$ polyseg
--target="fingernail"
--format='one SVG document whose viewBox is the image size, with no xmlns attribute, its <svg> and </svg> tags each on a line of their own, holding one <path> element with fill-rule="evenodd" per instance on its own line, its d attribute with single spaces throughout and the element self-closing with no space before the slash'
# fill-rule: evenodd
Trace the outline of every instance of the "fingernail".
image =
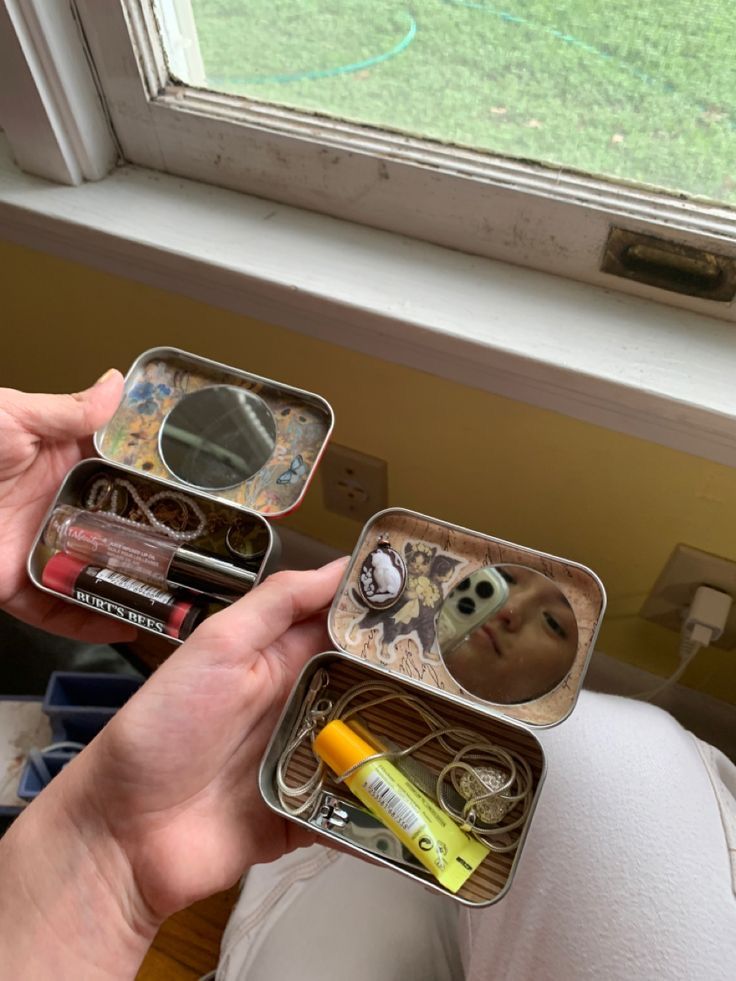
<svg viewBox="0 0 736 981">
<path fill-rule="evenodd" d="M 116 374 L 116 368 L 110 368 L 95 382 L 93 387 L 97 387 L 106 383 L 112 375 Z"/>
</svg>

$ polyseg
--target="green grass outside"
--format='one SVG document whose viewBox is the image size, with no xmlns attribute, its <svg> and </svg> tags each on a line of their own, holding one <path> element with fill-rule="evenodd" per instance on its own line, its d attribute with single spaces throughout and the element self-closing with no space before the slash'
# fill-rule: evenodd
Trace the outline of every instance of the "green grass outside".
<svg viewBox="0 0 736 981">
<path fill-rule="evenodd" d="M 583 0 L 509 0 L 498 5 L 472 0 L 192 0 L 205 65 L 212 87 L 266 101 L 514 157 L 611 177 L 731 204 L 736 203 L 736 18 L 731 0 L 622 0 L 618 3 Z"/>
</svg>

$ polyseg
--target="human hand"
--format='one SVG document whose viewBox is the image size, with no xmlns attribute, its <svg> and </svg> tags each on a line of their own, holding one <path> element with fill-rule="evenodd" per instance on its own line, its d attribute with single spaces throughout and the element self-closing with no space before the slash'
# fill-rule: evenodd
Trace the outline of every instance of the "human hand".
<svg viewBox="0 0 736 981">
<path fill-rule="evenodd" d="M 262 801 L 257 783 L 258 765 L 287 696 L 299 671 L 311 656 L 331 646 L 323 614 L 333 597 L 346 563 L 340 559 L 318 571 L 277 573 L 236 603 L 205 621 L 110 722 L 95 744 L 89 775 L 89 795 L 103 822 L 130 862 L 134 879 L 146 907 L 162 919 L 193 901 L 230 886 L 251 864 L 270 861 L 293 848 L 309 843 L 313 836 L 270 811 Z"/>
<path fill-rule="evenodd" d="M 68 470 L 80 460 L 93 454 L 92 434 L 111 418 L 120 401 L 123 383 L 121 373 L 111 368 L 92 388 L 74 395 L 28 394 L 9 389 L 0 389 L 0 539 L 3 543 L 4 572 L 0 584 L 0 607 L 19 619 L 48 631 L 90 642 L 110 642 L 132 640 L 137 633 L 131 626 L 97 615 L 41 592 L 29 580 L 26 573 L 26 560 L 42 519 Z"/>
<path fill-rule="evenodd" d="M 346 562 L 339 560 L 316 571 L 277 573 L 225 610 L 208 618 L 108 723 L 104 730 L 52 783 L 16 822 L 0 844 L 5 883 L 0 892 L 0 933 L 9 965 L 19 965 L 33 978 L 131 978 L 161 922 L 174 911 L 233 884 L 251 864 L 270 861 L 289 850 L 310 843 L 311 834 L 271 812 L 262 801 L 257 782 L 259 763 L 294 679 L 310 657 L 330 646 L 323 612 L 333 598 Z"/>
</svg>

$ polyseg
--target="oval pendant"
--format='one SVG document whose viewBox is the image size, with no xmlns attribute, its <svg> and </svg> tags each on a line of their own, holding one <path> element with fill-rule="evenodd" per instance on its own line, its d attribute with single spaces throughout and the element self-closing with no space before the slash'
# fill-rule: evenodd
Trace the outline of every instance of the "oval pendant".
<svg viewBox="0 0 736 981">
<path fill-rule="evenodd" d="M 390 546 L 388 538 L 380 537 L 377 545 L 367 556 L 360 570 L 359 589 L 364 602 L 373 609 L 385 609 L 397 602 L 404 590 L 406 582 L 406 566 L 400 554 Z"/>
</svg>

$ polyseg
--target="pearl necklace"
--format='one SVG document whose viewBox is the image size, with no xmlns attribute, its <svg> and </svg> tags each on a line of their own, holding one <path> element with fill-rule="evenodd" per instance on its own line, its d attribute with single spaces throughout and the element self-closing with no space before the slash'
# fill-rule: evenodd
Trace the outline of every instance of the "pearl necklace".
<svg viewBox="0 0 736 981">
<path fill-rule="evenodd" d="M 117 522 L 140 529 L 142 523 L 119 515 L 117 509 L 120 502 L 119 491 L 123 489 L 127 491 L 152 528 L 173 540 L 184 542 L 191 541 L 201 536 L 207 529 L 207 520 L 200 506 L 188 496 L 177 491 L 165 490 L 155 493 L 145 501 L 135 486 L 129 481 L 119 477 L 111 478 L 103 476 L 93 482 L 87 495 L 85 506 L 88 510 L 104 514 Z M 198 521 L 197 528 L 191 531 L 176 531 L 160 520 L 153 514 L 152 507 L 163 500 L 174 501 L 182 505 L 189 514 L 190 510 Z M 109 502 L 109 509 L 102 507 Z"/>
</svg>

